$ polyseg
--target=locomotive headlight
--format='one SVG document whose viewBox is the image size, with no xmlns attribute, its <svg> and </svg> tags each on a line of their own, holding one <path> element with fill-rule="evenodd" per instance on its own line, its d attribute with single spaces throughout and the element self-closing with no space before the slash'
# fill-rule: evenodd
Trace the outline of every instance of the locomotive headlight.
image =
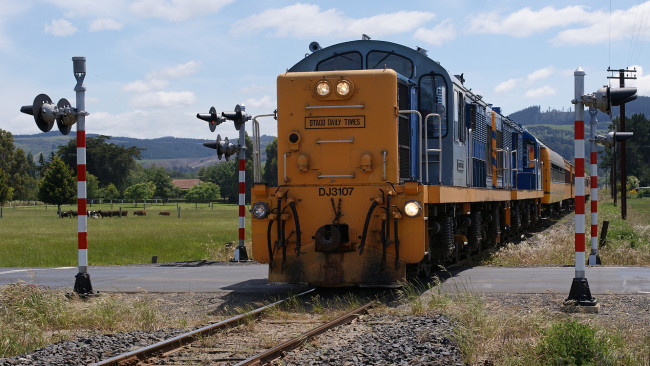
<svg viewBox="0 0 650 366">
<path fill-rule="evenodd" d="M 415 217 L 419 216 L 422 210 L 421 204 L 417 201 L 407 201 L 404 207 L 404 212 L 407 216 L 411 217 Z"/>
<path fill-rule="evenodd" d="M 252 206 L 251 211 L 253 217 L 258 219 L 262 219 L 266 218 L 269 212 L 269 207 L 267 203 L 263 202 L 257 202 Z"/>
<path fill-rule="evenodd" d="M 329 82 L 325 81 L 319 81 L 316 85 L 316 86 L 315 90 L 318 96 L 324 97 L 328 96 L 331 88 Z"/>
<path fill-rule="evenodd" d="M 351 89 L 351 85 L 349 81 L 346 80 L 342 80 L 337 83 L 336 88 L 336 92 L 341 96 L 346 96 L 350 93 Z"/>
</svg>

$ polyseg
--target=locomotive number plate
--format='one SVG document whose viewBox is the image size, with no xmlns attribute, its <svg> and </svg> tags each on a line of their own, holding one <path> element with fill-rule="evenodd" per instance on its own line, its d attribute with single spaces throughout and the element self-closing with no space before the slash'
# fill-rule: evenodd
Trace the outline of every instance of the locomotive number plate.
<svg viewBox="0 0 650 366">
<path fill-rule="evenodd" d="M 358 116 L 326 116 L 320 117 L 305 117 L 305 129 L 320 129 L 343 128 L 365 128 L 365 116 L 362 115 Z"/>
<path fill-rule="evenodd" d="M 318 192 L 318 196 L 336 197 L 337 196 L 351 196 L 354 189 L 354 187 L 329 187 L 325 188 L 323 187 L 319 187 Z"/>
</svg>

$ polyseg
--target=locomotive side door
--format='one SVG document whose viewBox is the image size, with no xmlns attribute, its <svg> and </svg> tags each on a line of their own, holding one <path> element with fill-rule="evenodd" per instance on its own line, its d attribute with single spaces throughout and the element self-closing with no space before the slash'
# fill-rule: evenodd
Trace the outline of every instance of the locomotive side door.
<svg viewBox="0 0 650 366">
<path fill-rule="evenodd" d="M 453 115 L 453 131 L 454 135 L 453 146 L 453 160 L 451 161 L 453 168 L 453 186 L 467 186 L 468 182 L 467 178 L 468 174 L 468 168 L 467 164 L 468 150 L 467 144 L 468 136 L 465 107 L 466 108 L 465 96 L 462 90 L 454 88 Z"/>
</svg>

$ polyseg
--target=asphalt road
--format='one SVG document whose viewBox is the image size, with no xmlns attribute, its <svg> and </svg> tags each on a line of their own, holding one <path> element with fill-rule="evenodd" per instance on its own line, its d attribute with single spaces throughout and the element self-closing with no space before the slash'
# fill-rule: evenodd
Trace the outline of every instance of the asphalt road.
<svg viewBox="0 0 650 366">
<path fill-rule="evenodd" d="M 216 263 L 192 262 L 190 263 L 90 267 L 88 271 L 94 291 L 103 292 L 250 292 L 271 294 L 302 289 L 306 286 L 285 284 L 267 284 L 267 265 L 252 263 L 233 264 L 229 263 Z M 501 267 L 474 267 L 470 268 L 456 268 L 449 271 L 450 277 L 444 281 L 447 286 L 486 292 L 517 293 L 542 293 L 551 292 L 568 294 L 575 273 L 573 267 L 529 267 L 523 268 Z M 586 275 L 592 294 L 627 294 L 650 293 L 650 267 L 588 267 Z M 19 281 L 47 286 L 51 288 L 72 290 L 77 272 L 77 267 L 60 267 L 56 268 L 0 268 L 0 284 L 15 283 Z"/>
</svg>

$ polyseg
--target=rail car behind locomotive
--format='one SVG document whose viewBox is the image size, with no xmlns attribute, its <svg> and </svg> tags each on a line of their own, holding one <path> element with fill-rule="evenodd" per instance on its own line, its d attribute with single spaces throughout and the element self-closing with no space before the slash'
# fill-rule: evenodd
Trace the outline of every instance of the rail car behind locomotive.
<svg viewBox="0 0 650 366">
<path fill-rule="evenodd" d="M 517 232 L 538 219 L 544 206 L 571 204 L 574 195 L 571 165 L 541 143 L 522 126 L 510 120 L 465 87 L 463 77 L 451 75 L 422 51 L 383 41 L 362 40 L 338 44 L 322 49 L 316 44 L 309 45 L 313 52 L 277 78 L 278 158 L 278 188 L 257 182 L 252 189 L 252 228 L 253 256 L 258 262 L 269 263 L 269 282 L 302 282 L 325 286 L 377 286 L 394 285 L 406 279 L 407 270 L 428 272 L 433 265 L 447 263 L 499 242 L 503 235 Z"/>
</svg>

